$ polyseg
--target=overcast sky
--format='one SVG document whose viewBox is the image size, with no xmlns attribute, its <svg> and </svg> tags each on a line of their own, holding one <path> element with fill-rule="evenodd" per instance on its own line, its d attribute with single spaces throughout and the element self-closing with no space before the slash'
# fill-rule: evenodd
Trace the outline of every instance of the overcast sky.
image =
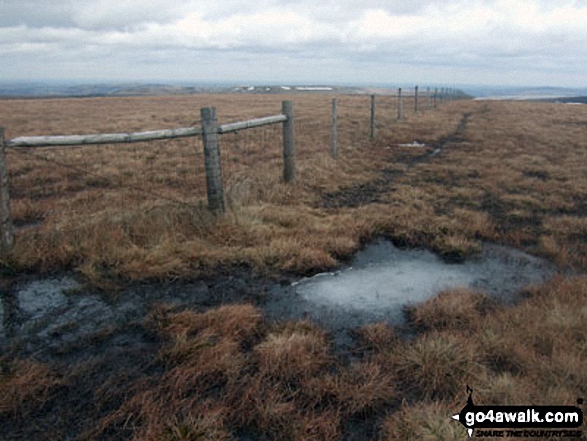
<svg viewBox="0 0 587 441">
<path fill-rule="evenodd" d="M 187 81 L 325 83 L 426 83 L 587 86 L 587 1 L 555 0 L 336 0 L 246 0 L 0 0 L 0 80 L 41 80 L 46 79 Z"/>
</svg>

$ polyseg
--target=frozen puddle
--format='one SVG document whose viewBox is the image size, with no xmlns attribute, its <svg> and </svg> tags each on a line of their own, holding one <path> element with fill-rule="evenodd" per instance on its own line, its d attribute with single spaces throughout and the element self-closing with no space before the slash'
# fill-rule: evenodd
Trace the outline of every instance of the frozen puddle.
<svg viewBox="0 0 587 441">
<path fill-rule="evenodd" d="M 60 343 L 72 342 L 80 338 L 91 335 L 98 330 L 107 329 L 109 325 L 119 321 L 127 314 L 133 315 L 133 306 L 129 304 L 112 305 L 104 301 L 99 295 L 77 293 L 81 286 L 73 278 L 64 276 L 60 277 L 33 281 L 19 286 L 17 290 L 9 295 L 5 293 L 1 296 L 0 319 L 0 341 L 8 337 L 23 337 L 27 340 Z"/>
<path fill-rule="evenodd" d="M 382 241 L 358 253 L 351 266 L 338 272 L 322 274 L 294 283 L 297 300 L 307 315 L 331 327 L 359 325 L 384 319 L 396 323 L 402 322 L 402 310 L 407 305 L 422 302 L 447 288 L 460 287 L 470 287 L 506 301 L 512 300 L 516 292 L 528 285 L 545 280 L 554 273 L 554 268 L 543 260 L 514 249 L 490 245 L 485 245 L 481 254 L 463 263 L 446 263 L 436 255 L 426 250 L 401 250 L 389 243 Z"/>
<path fill-rule="evenodd" d="M 418 148 L 422 148 L 427 147 L 427 145 L 423 143 L 419 143 L 418 141 L 413 141 L 412 143 L 406 144 L 398 144 L 398 147 Z"/>
<path fill-rule="evenodd" d="M 310 318 L 343 339 L 348 329 L 383 320 L 401 325 L 403 306 L 424 301 L 444 289 L 460 286 L 471 287 L 507 301 L 512 299 L 523 286 L 542 281 L 553 274 L 554 268 L 548 262 L 513 249 L 485 244 L 481 255 L 459 264 L 446 263 L 433 253 L 423 250 L 400 250 L 387 241 L 380 241 L 358 253 L 350 266 L 333 273 L 321 274 L 289 284 L 271 283 L 236 274 L 205 281 L 201 280 L 163 284 L 148 284 L 130 287 L 114 297 L 99 295 L 81 287 L 73 278 L 67 276 L 21 282 L 7 293 L 0 295 L 0 347 L 16 338 L 26 345 L 27 350 L 50 350 L 124 327 L 130 335 L 122 343 L 133 345 L 142 343 L 142 337 L 133 335 L 133 324 L 141 322 L 155 304 L 166 304 L 203 310 L 224 303 L 252 302 L 262 309 L 269 320 L 282 320 Z"/>
</svg>

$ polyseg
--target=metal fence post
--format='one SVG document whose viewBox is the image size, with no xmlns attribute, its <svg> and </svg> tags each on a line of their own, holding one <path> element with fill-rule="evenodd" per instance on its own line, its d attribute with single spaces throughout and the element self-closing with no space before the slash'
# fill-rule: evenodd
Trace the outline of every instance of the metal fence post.
<svg viewBox="0 0 587 441">
<path fill-rule="evenodd" d="M 335 97 L 332 101 L 332 108 L 331 131 L 331 153 L 333 158 L 337 159 L 338 147 L 338 138 L 337 123 L 338 111 L 337 100 Z"/>
<path fill-rule="evenodd" d="M 0 252 L 5 253 L 11 250 L 14 244 L 14 230 L 10 205 L 9 184 L 8 170 L 5 153 L 4 127 L 0 127 L 0 237 Z"/>
<path fill-rule="evenodd" d="M 210 211 L 216 214 L 225 212 L 220 154 L 219 143 L 218 126 L 216 118 L 215 107 L 201 109 L 202 129 L 202 134 L 204 149 L 206 177 L 208 204 Z"/>
<path fill-rule="evenodd" d="M 295 151 L 294 113 L 294 106 L 293 101 L 282 101 L 282 113 L 288 118 L 283 124 L 283 145 L 284 167 L 283 175 L 285 183 L 294 183 L 296 176 Z"/>
</svg>

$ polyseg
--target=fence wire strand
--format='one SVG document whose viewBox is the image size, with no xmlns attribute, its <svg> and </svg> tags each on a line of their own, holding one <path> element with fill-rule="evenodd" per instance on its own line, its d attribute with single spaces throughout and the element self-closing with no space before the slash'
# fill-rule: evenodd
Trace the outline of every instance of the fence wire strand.
<svg viewBox="0 0 587 441">
<path fill-rule="evenodd" d="M 206 197 L 206 183 L 203 146 L 201 137 L 192 137 L 127 144 L 41 148 L 8 147 L 6 152 L 16 160 L 8 160 L 12 201 L 16 222 L 22 225 L 56 221 L 47 213 L 60 212 L 54 219 L 64 219 L 68 210 L 76 214 L 87 209 L 88 216 L 109 206 L 121 212 L 139 212 L 162 203 L 183 207 L 201 207 Z M 247 197 L 243 189 L 249 184 L 257 182 L 259 189 L 283 181 L 283 127 L 280 123 L 219 135 L 223 184 L 226 196 L 232 201 L 245 201 Z M 332 95 L 317 95 L 296 101 L 294 125 L 298 165 L 303 166 L 307 161 L 330 154 Z M 338 96 L 338 150 L 341 155 L 370 144 L 370 96 Z M 377 136 L 393 132 L 398 124 L 398 97 L 394 95 L 376 96 Z M 269 111 L 262 105 L 258 103 L 246 109 L 235 107 L 220 120 L 241 120 L 245 117 L 258 117 Z M 414 96 L 403 95 L 403 118 L 410 118 L 415 112 Z M 166 123 L 174 123 L 183 126 L 201 124 L 188 116 L 176 116 L 162 119 Z M 431 97 L 429 107 L 426 94 L 421 89 L 419 99 L 419 113 L 435 108 Z M 133 122 L 132 129 L 142 129 L 144 122 L 138 119 Z"/>
</svg>

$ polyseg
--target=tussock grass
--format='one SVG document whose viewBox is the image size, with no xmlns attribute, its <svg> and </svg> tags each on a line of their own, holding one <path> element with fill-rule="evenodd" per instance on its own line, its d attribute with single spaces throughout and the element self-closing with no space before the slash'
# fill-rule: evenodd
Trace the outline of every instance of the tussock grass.
<svg viewBox="0 0 587 441">
<path fill-rule="evenodd" d="M 416 329 L 429 331 L 430 330 L 456 330 L 463 331 L 477 328 L 481 322 L 482 317 L 486 314 L 491 307 L 492 302 L 485 294 L 472 291 L 465 288 L 455 288 L 457 289 L 446 290 L 441 292 L 434 297 L 422 303 L 407 309 L 406 313 L 409 318 L 410 322 Z"/>
<path fill-rule="evenodd" d="M 376 410 L 380 407 L 391 404 L 397 398 L 396 379 L 395 375 L 379 363 L 372 361 L 366 361 L 352 364 L 335 375 L 331 374 L 320 377 L 316 377 L 307 382 L 306 387 L 307 392 L 317 403 L 326 401 L 327 406 L 336 408 L 348 417 L 357 414 L 362 414 Z"/>
<path fill-rule="evenodd" d="M 487 369 L 482 365 L 477 346 L 470 338 L 455 332 L 433 332 L 421 336 L 407 346 L 394 357 L 398 377 L 403 381 L 407 390 L 421 398 L 443 399 L 456 396 L 462 389 L 462 384 L 476 384 L 487 374 Z"/>
<path fill-rule="evenodd" d="M 325 368 L 331 361 L 330 347 L 327 342 L 324 332 L 311 325 L 301 322 L 286 326 L 281 330 L 269 333 L 264 340 L 254 348 L 261 375 L 277 378 L 285 382 L 300 381 L 313 377 Z"/>
<path fill-rule="evenodd" d="M 387 324 L 382 322 L 377 324 L 367 325 L 354 331 L 354 334 L 357 341 L 357 347 L 360 352 L 369 352 L 380 353 L 391 349 L 395 345 L 399 344 L 399 340 L 393 328 Z"/>
<path fill-rule="evenodd" d="M 2 360 L 2 370 L 0 374 L 0 417 L 5 418 L 14 417 L 23 418 L 46 405 L 48 400 L 63 383 L 62 379 L 46 365 L 29 360 L 16 360 L 12 361 Z"/>
<path fill-rule="evenodd" d="M 247 305 L 218 307 L 201 314 L 190 311 L 174 312 L 162 307 L 148 320 L 170 339 L 157 356 L 167 369 L 161 374 L 144 378 L 130 388 L 128 398 L 119 409 L 103 418 L 92 435 L 101 437 L 123 422 L 132 428 L 132 439 L 233 439 L 236 431 L 245 429 L 275 439 L 340 439 L 344 416 L 356 414 L 386 403 L 395 396 L 392 376 L 376 363 L 360 363 L 345 367 L 336 365 L 332 349 L 324 332 L 309 322 L 290 322 L 268 327 L 263 323 L 257 310 Z"/>
<path fill-rule="evenodd" d="M 459 410 L 458 403 L 448 403 L 436 401 L 432 402 L 419 403 L 416 405 L 411 405 L 404 403 L 399 411 L 386 417 L 382 424 L 382 434 L 380 438 L 381 441 L 403 440 L 408 441 L 417 441 L 421 440 L 432 441 L 460 441 L 467 437 L 465 429 L 460 425 L 449 419 L 447 412 L 447 408 L 453 408 Z"/>
<path fill-rule="evenodd" d="M 181 141 L 117 150 L 106 146 L 81 153 L 77 150 L 41 152 L 48 157 L 73 163 L 96 175 L 64 170 L 34 158 L 8 153 L 15 219 L 20 223 L 15 251 L 2 262 L 18 271 L 75 268 L 94 282 L 191 277 L 212 273 L 217 267 L 246 266 L 259 275 L 288 272 L 300 275 L 334 267 L 370 240 L 383 236 L 407 246 L 425 246 L 456 261 L 477 252 L 482 241 L 491 241 L 549 257 L 565 270 L 587 270 L 585 140 L 586 107 L 541 103 L 507 102 L 462 102 L 408 118 L 402 124 L 381 118 L 376 143 L 367 141 L 368 97 L 344 97 L 340 103 L 342 139 L 339 160 L 328 158 L 328 96 L 295 97 L 299 146 L 299 181 L 290 187 L 280 182 L 279 134 L 268 131 L 226 138 L 223 151 L 228 213 L 215 219 L 205 209 L 200 146 Z M 574 404 L 577 397 L 587 395 L 586 278 L 576 274 L 527 289 L 515 306 L 495 306 L 481 294 L 462 289 L 451 290 L 411 309 L 409 316 L 417 335 L 401 341 L 395 330 L 382 322 L 357 330 L 350 358 L 336 353 L 328 335 L 310 322 L 267 325 L 259 311 L 250 305 L 229 305 L 203 312 L 179 311 L 164 306 L 154 312 L 145 326 L 156 330 L 161 342 L 150 369 L 124 386 L 124 401 L 108 395 L 109 388 L 96 383 L 97 395 L 110 406 L 77 431 L 87 438 L 126 437 L 130 439 L 234 439 L 243 434 L 254 439 L 344 439 L 353 420 L 372 421 L 379 439 L 463 439 L 464 428 L 449 419 L 466 402 L 465 385 L 473 386 L 478 404 Z M 277 113 L 281 97 L 200 97 L 93 100 L 6 101 L 0 112 L 9 136 L 87 131 L 142 130 L 193 124 L 190 114 L 207 100 L 218 108 L 222 122 Z M 16 433 L 18 413 L 35 419 L 71 378 L 70 371 L 57 376 L 51 365 L 33 361 L 14 361 L 1 377 L 0 410 Z M 417 141 L 444 147 L 438 155 L 424 159 L 427 150 L 399 148 L 396 144 Z M 146 183 L 159 196 L 150 198 L 129 188 Z M 466 114 L 470 114 L 457 139 L 453 135 Z M 187 202 L 183 206 L 160 195 Z M 65 400 L 55 406 L 75 406 Z"/>
<path fill-rule="evenodd" d="M 378 179 L 381 170 L 394 165 L 389 153 L 406 154 L 387 146 L 420 138 L 426 142 L 445 136 L 456 129 L 460 114 L 456 109 L 423 113 L 417 118 L 409 115 L 400 125 L 384 112 L 378 120 L 381 146 L 368 141 L 368 97 L 352 96 L 340 98 L 340 156 L 335 162 L 329 155 L 329 125 L 330 97 L 323 95 L 295 96 L 299 180 L 294 187 L 281 183 L 282 156 L 280 127 L 263 128 L 221 137 L 221 143 L 228 214 L 221 219 L 214 219 L 206 212 L 204 170 L 201 140 L 181 139 L 162 142 L 82 147 L 8 151 L 8 160 L 15 220 L 24 226 L 17 231 L 17 246 L 4 262 L 16 269 L 50 271 L 74 267 L 95 284 L 116 281 L 191 277 L 211 272 L 220 265 L 246 265 L 259 272 L 284 271 L 309 273 L 332 268 L 356 251 L 364 240 L 379 233 L 379 219 L 361 214 L 361 206 L 354 210 L 324 210 L 321 206 L 324 195 Z M 187 97 L 22 101 L 10 99 L 0 111 L 8 136 L 139 130 L 200 124 L 189 114 L 214 100 L 220 121 L 225 122 L 278 113 L 282 96 L 211 96 L 200 95 Z M 421 196 L 406 193 L 405 215 L 412 218 L 423 206 L 413 198 Z M 394 106 L 392 97 L 383 97 L 382 108 Z M 28 120 L 43 120 L 44 124 L 28 125 Z"/>
<path fill-rule="evenodd" d="M 414 314 L 422 318 L 437 312 L 441 318 L 436 325 L 422 327 L 414 339 L 400 340 L 389 326 L 381 322 L 356 330 L 356 358 L 345 361 L 334 350 L 327 334 L 310 321 L 266 324 L 260 312 L 250 305 L 226 305 L 200 313 L 160 307 L 145 322 L 162 336 L 161 347 L 154 359 L 154 367 L 130 383 L 96 384 L 95 398 L 101 403 L 110 403 L 106 412 L 84 428 L 83 438 L 119 435 L 138 440 L 179 439 L 236 439 L 242 432 L 259 439 L 312 439 L 343 440 L 349 423 L 374 418 L 378 439 L 462 439 L 463 427 L 448 418 L 460 410 L 466 401 L 465 385 L 473 387 L 477 404 L 573 404 L 578 396 L 586 394 L 586 279 L 582 276 L 571 278 L 560 277 L 542 285 L 527 289 L 521 302 L 508 307 L 486 307 L 486 299 L 475 292 L 452 290 L 415 308 Z M 57 377 L 48 364 L 19 361 L 9 365 L 8 373 L 2 376 L 2 413 L 15 424 L 15 414 L 28 415 L 54 401 L 55 391 L 68 387 L 76 368 Z M 56 402 L 57 406 L 74 406 L 74 403 Z"/>
</svg>

